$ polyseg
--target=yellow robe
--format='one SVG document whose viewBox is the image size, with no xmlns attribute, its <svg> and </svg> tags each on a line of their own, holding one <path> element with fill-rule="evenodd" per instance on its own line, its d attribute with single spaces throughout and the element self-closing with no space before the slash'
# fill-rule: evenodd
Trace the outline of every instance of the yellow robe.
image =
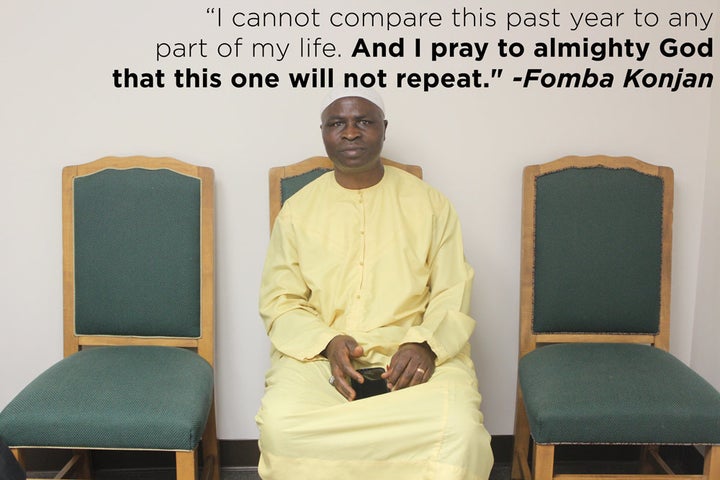
<svg viewBox="0 0 720 480">
<path fill-rule="evenodd" d="M 458 479 L 486 480 L 493 462 L 488 433 L 482 423 L 479 394 L 468 342 L 475 323 L 467 314 L 473 273 L 464 258 L 460 226 L 453 207 L 443 195 L 410 174 L 387 166 L 382 181 L 364 190 L 349 190 L 339 186 L 330 172 L 289 198 L 276 220 L 265 264 L 260 295 L 260 309 L 272 346 L 272 365 L 266 376 L 266 392 L 256 419 L 260 430 L 260 476 L 269 480 L 296 479 Z M 352 335 L 365 350 L 355 367 L 386 366 L 401 343 L 426 341 L 437 355 L 436 371 L 428 383 L 350 403 L 329 384 L 329 362 L 319 354 L 338 333 Z"/>
</svg>

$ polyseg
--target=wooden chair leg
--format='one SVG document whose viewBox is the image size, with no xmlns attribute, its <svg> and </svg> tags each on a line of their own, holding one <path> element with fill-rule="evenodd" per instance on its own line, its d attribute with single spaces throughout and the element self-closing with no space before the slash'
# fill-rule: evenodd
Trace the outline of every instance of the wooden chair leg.
<svg viewBox="0 0 720 480">
<path fill-rule="evenodd" d="M 714 480 L 720 478 L 720 445 L 712 445 L 708 446 L 705 454 L 704 469 L 703 475 L 705 480 Z"/>
<path fill-rule="evenodd" d="M 72 456 L 59 471 L 54 478 L 59 479 L 71 478 L 88 480 L 92 478 L 91 463 L 91 452 L 88 450 L 78 450 L 76 449 L 72 451 Z"/>
<path fill-rule="evenodd" d="M 644 474 L 653 474 L 657 472 L 656 465 L 654 460 L 658 447 L 653 445 L 643 445 L 641 448 L 641 452 L 639 473 Z"/>
<path fill-rule="evenodd" d="M 554 453 L 555 445 L 543 445 L 535 444 L 533 458 L 533 480 L 552 480 L 554 472 L 553 473 L 554 463 Z"/>
<path fill-rule="evenodd" d="M 26 469 L 23 451 L 21 449 L 15 448 L 11 448 L 10 450 L 18 462 L 21 467 L 22 467 L 24 471 Z"/>
<path fill-rule="evenodd" d="M 197 480 L 198 463 L 197 458 L 197 449 L 190 451 L 180 451 L 176 452 L 176 480 Z"/>
<path fill-rule="evenodd" d="M 67 475 L 71 475 L 75 479 L 92 479 L 91 456 L 91 451 L 87 450 L 72 450 L 72 456 L 59 471 L 54 478 L 65 479 Z M 11 450 L 21 467 L 26 470 L 24 454 L 22 449 L 12 448 Z"/>
<path fill-rule="evenodd" d="M 526 413 L 524 404 L 521 393 L 518 386 L 518 392 L 517 396 L 514 435 L 514 441 L 511 476 L 511 480 L 522 480 L 520 479 L 530 480 L 528 461 L 529 448 L 530 444 L 530 432 L 528 419 Z"/>
<path fill-rule="evenodd" d="M 75 477 L 82 479 L 92 479 L 92 472 L 91 451 L 85 450 L 74 450 L 74 454 L 79 456 L 79 459 L 75 467 Z"/>
<path fill-rule="evenodd" d="M 215 412 L 215 406 L 213 400 L 209 414 L 205 430 L 202 439 L 203 471 L 202 480 L 220 480 L 220 471 L 219 448 L 217 436 Z"/>
</svg>

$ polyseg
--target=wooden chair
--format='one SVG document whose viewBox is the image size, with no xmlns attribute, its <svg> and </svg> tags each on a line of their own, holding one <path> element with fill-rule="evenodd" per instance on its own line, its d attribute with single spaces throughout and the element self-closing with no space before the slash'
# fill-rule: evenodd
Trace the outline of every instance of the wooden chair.
<svg viewBox="0 0 720 480">
<path fill-rule="evenodd" d="M 671 235 L 673 208 L 673 170 L 626 157 L 567 157 L 544 164 L 524 168 L 523 191 L 519 367 L 512 478 L 529 480 L 633 478 L 628 475 L 561 475 L 554 473 L 555 447 L 568 444 L 642 444 L 639 479 L 671 478 L 716 480 L 720 478 L 720 393 L 687 366 L 669 353 L 670 309 Z M 703 475 L 675 476 L 660 456 L 658 445 L 706 445 Z M 528 460 L 532 442 L 533 469 Z"/>
<path fill-rule="evenodd" d="M 90 450 L 99 449 L 175 451 L 178 480 L 195 480 L 198 475 L 198 447 L 201 440 L 206 478 L 220 479 L 214 407 L 214 198 L 213 171 L 168 158 L 128 157 L 107 157 L 87 164 L 65 167 L 62 179 L 63 225 L 64 358 L 31 382 L 0 414 L 0 432 L 21 462 L 23 447 L 66 448 L 76 453 L 56 479 L 74 470 L 76 477 L 91 478 Z"/>
<path fill-rule="evenodd" d="M 323 174 L 333 169 L 333 163 L 328 157 L 316 156 L 290 165 L 274 167 L 269 170 L 270 227 L 271 231 L 276 217 L 285 201 L 303 187 Z M 382 160 L 384 164 L 402 169 L 422 179 L 422 170 L 421 166 L 404 164 L 384 158 Z"/>
</svg>

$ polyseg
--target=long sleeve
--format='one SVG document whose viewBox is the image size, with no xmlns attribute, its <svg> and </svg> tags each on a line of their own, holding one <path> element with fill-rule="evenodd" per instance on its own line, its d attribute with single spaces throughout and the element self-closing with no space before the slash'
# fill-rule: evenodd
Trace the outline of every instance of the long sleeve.
<svg viewBox="0 0 720 480">
<path fill-rule="evenodd" d="M 332 338 L 339 333 L 319 319 L 319 313 L 308 303 L 309 289 L 301 273 L 296 243 L 293 234 L 293 226 L 287 215 L 281 213 L 278 217 L 272 233 L 262 276 L 260 295 L 260 313 L 273 347 L 283 354 L 301 360 L 309 360 L 318 355 Z"/>
<path fill-rule="evenodd" d="M 410 328 L 403 342 L 427 342 L 437 356 L 437 363 L 440 364 L 458 354 L 467 343 L 476 323 L 468 314 L 472 283 L 474 272 L 465 260 L 460 225 L 456 213 L 446 200 L 437 212 L 433 228 L 433 240 L 429 259 L 430 267 L 429 287 L 430 293 L 428 304 L 421 324 Z"/>
</svg>

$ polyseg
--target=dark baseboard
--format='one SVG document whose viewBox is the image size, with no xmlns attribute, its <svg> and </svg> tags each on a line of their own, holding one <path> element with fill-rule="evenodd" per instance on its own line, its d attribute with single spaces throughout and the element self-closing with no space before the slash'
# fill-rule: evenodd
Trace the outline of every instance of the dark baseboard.
<svg viewBox="0 0 720 480">
<path fill-rule="evenodd" d="M 92 458 L 94 468 L 100 470 L 140 469 L 145 470 L 174 468 L 175 462 L 173 452 L 98 451 L 94 451 Z M 614 445 L 610 446 L 559 446 L 556 450 L 557 461 L 572 462 L 583 462 L 632 461 L 639 458 L 640 447 L 632 445 Z M 257 440 L 220 440 L 221 468 L 256 467 L 258 462 L 259 454 Z M 660 448 L 663 456 L 669 465 L 678 471 L 691 474 L 702 472 L 703 464 L 703 457 L 697 449 L 691 446 L 671 446 Z M 32 449 L 26 451 L 26 462 L 29 471 L 58 471 L 67 459 L 69 453 L 61 450 L 40 450 Z M 492 436 L 492 447 L 496 464 L 509 464 L 512 458 L 513 440 L 512 435 Z"/>
<path fill-rule="evenodd" d="M 260 453 L 258 446 L 257 440 L 220 440 L 220 453 L 221 465 L 224 467 L 238 467 L 257 466 L 259 461 Z"/>
<path fill-rule="evenodd" d="M 491 446 L 496 464 L 497 463 L 510 463 L 512 458 L 513 444 L 513 435 L 495 435 L 491 437 Z"/>
</svg>

